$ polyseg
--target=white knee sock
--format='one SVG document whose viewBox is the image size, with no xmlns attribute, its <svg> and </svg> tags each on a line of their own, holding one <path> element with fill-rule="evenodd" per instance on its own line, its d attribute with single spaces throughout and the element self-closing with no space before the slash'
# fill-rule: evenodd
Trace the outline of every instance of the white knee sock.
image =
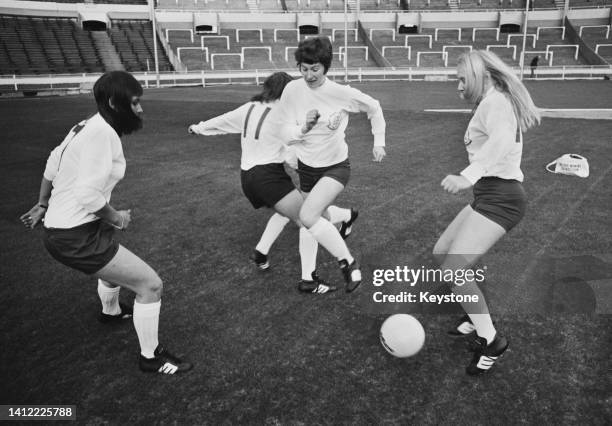
<svg viewBox="0 0 612 426">
<path fill-rule="evenodd" d="M 313 226 L 309 228 L 309 231 L 317 241 L 320 244 L 339 260 L 346 259 L 350 265 L 354 259 L 351 255 L 345 242 L 340 235 L 336 227 L 330 222 L 323 218 L 320 218 Z"/>
<path fill-rule="evenodd" d="M 105 281 L 98 279 L 98 288 L 97 288 L 99 297 L 102 304 L 102 313 L 110 315 L 117 315 L 121 313 L 121 309 L 119 305 L 119 294 L 121 287 L 118 286 L 114 287 L 108 287 L 104 285 Z"/>
<path fill-rule="evenodd" d="M 141 354 L 147 358 L 154 358 L 154 352 L 158 345 L 158 334 L 159 318 L 161 303 L 161 299 L 160 301 L 146 304 L 142 304 L 135 301 L 133 311 L 133 320 L 141 349 Z"/>
<path fill-rule="evenodd" d="M 349 221 L 351 217 L 351 210 L 346 208 L 342 208 L 332 205 L 328 207 L 327 212 L 329 216 L 329 220 L 332 224 L 336 224 Z"/>
<path fill-rule="evenodd" d="M 318 243 L 312 235 L 307 229 L 302 227 L 299 232 L 299 250 L 301 262 L 301 267 L 302 279 L 310 281 L 312 280 L 312 272 L 314 272 L 316 268 L 316 262 L 318 247 Z"/>
<path fill-rule="evenodd" d="M 496 335 L 496 330 L 494 326 L 490 314 L 468 314 L 476 330 L 477 335 L 484 338 L 487 340 L 487 344 L 490 344 L 494 339 Z"/>
<path fill-rule="evenodd" d="M 260 240 L 256 246 L 256 250 L 265 255 L 267 255 L 271 247 L 283 230 L 286 225 L 290 220 L 286 217 L 279 214 L 280 213 L 274 213 L 268 221 L 265 229 L 261 236 Z"/>
</svg>

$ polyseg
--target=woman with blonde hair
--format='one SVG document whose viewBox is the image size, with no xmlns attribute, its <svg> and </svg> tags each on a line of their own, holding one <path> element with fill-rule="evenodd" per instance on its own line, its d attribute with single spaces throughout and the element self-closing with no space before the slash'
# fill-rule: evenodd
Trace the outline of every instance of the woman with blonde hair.
<svg viewBox="0 0 612 426">
<path fill-rule="evenodd" d="M 525 213 L 526 197 L 522 184 L 523 174 L 520 168 L 523 145 L 522 132 L 540 123 L 540 114 L 524 85 L 501 59 L 491 52 L 479 50 L 467 53 L 460 58 L 457 68 L 459 97 L 475 105 L 474 112 L 464 136 L 464 142 L 469 158 L 469 165 L 458 175 L 448 175 L 440 182 L 443 189 L 453 194 L 473 187 L 474 200 L 457 215 L 438 239 L 433 251 L 443 270 L 463 270 L 471 268 L 498 240 L 519 223 Z M 473 349 L 474 355 L 466 370 L 469 375 L 485 373 L 508 348 L 508 340 L 497 332 L 491 319 L 486 301 L 476 282 L 472 280 L 462 285 L 454 282 L 452 287 L 455 294 L 478 296 L 478 303 L 461 303 L 467 313 L 448 334 L 454 337 L 468 336 L 475 332 Z"/>
</svg>

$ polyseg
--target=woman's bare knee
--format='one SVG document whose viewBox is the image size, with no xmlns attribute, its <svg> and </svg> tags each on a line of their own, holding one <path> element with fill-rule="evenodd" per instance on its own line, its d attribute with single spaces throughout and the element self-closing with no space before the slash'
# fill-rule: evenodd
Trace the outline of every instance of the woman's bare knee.
<svg viewBox="0 0 612 426">
<path fill-rule="evenodd" d="M 309 211 L 302 209 L 301 208 L 299 215 L 299 221 L 307 228 L 314 226 L 321 216 Z"/>
</svg>

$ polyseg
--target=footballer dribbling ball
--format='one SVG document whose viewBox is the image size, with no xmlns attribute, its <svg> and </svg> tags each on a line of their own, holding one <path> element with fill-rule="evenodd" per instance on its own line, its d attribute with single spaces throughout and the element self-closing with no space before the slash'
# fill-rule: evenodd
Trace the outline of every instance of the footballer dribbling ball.
<svg viewBox="0 0 612 426">
<path fill-rule="evenodd" d="M 412 356 L 418 353 L 424 345 L 425 337 L 425 332 L 423 327 L 419 321 L 411 315 L 405 314 L 394 314 L 387 318 L 383 323 L 380 330 L 380 340 L 383 347 L 392 355 L 396 357 L 403 358 Z"/>
</svg>

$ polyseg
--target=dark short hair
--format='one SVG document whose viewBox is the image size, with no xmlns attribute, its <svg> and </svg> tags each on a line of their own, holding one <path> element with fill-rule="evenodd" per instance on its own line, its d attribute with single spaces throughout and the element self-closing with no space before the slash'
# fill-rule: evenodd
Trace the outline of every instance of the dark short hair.
<svg viewBox="0 0 612 426">
<path fill-rule="evenodd" d="M 331 65 L 333 57 L 333 48 L 331 42 L 328 37 L 322 36 L 311 38 L 309 38 L 300 42 L 296 51 L 295 52 L 295 57 L 298 67 L 303 63 L 309 64 L 320 63 L 324 66 L 324 71 L 326 74 Z"/>
<path fill-rule="evenodd" d="M 263 102 L 268 102 L 276 100 L 280 98 L 286 85 L 294 79 L 290 75 L 285 72 L 275 72 L 266 78 L 263 84 L 263 88 L 262 92 L 252 97 L 250 101 Z"/>
<path fill-rule="evenodd" d="M 142 86 L 130 73 L 123 71 L 111 71 L 102 75 L 95 83 L 93 89 L 94 95 L 100 115 L 112 126 L 119 136 L 131 133 L 142 128 L 142 119 L 132 111 L 131 106 L 133 96 L 141 96 L 143 92 Z M 112 103 L 113 107 L 110 106 L 109 99 Z"/>
</svg>

